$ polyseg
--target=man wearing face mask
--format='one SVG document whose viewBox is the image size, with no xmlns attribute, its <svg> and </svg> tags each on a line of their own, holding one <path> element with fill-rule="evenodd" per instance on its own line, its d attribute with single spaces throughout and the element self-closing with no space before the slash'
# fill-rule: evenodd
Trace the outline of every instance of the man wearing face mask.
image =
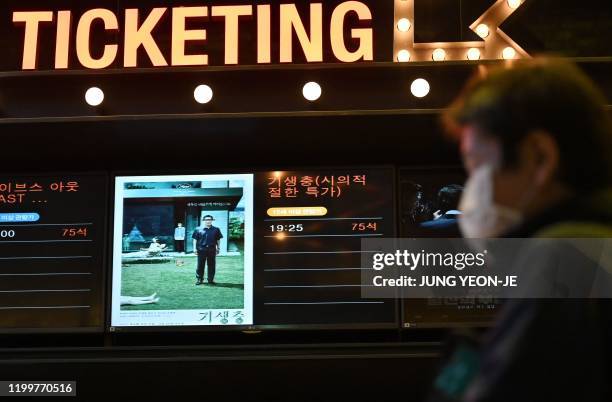
<svg viewBox="0 0 612 402">
<path fill-rule="evenodd" d="M 461 213 L 459 224 L 463 236 L 469 238 L 518 237 L 522 238 L 583 237 L 612 238 L 612 123 L 604 105 L 608 103 L 587 77 L 572 64 L 559 60 L 539 59 L 491 72 L 474 80 L 448 111 L 445 120 L 451 130 L 458 135 L 464 164 L 469 175 L 459 206 Z M 486 335 L 482 346 L 466 343 L 459 346 L 435 382 L 433 400 L 496 401 L 611 401 L 612 397 L 609 381 L 612 370 L 612 310 L 609 299 L 514 299 L 506 302 L 494 328 Z"/>
</svg>

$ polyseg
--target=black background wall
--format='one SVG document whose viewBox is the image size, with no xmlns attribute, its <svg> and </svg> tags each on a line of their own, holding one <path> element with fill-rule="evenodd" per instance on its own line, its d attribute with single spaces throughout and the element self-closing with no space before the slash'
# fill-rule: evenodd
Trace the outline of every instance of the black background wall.
<svg viewBox="0 0 612 402">
<path fill-rule="evenodd" d="M 5 174 L 21 172 L 146 170 L 285 168 L 295 166 L 351 165 L 444 166 L 460 164 L 455 145 L 446 138 L 439 124 L 440 114 L 478 67 L 501 64 L 497 62 L 469 63 L 451 62 L 442 65 L 377 63 L 352 66 L 336 65 L 249 67 L 158 70 L 151 69 L 50 72 L 0 72 L 0 142 L 2 169 Z M 214 399 L 400 401 L 422 401 L 441 358 L 446 331 L 357 331 L 326 333 L 218 334 L 126 334 L 36 335 L 10 334 L 0 336 L 0 380 L 76 380 L 80 401 L 198 400 Z M 608 96 L 612 100 L 612 63 L 609 38 L 610 12 L 608 0 L 582 2 L 530 0 L 503 26 L 528 52 L 550 51 L 583 58 L 576 61 Z M 86 88 L 95 85 L 105 89 L 106 99 L 103 108 L 91 108 L 82 100 Z M 206 107 L 193 102 L 193 88 L 203 82 L 215 89 L 214 101 Z M 312 79 L 322 84 L 323 96 L 315 105 L 304 101 L 301 86 Z M 428 78 L 432 88 L 428 97 L 417 100 L 408 89 L 414 78 Z M 417 10 L 425 19 L 440 16 L 433 0 Z M 436 32 L 420 31 L 424 38 L 436 37 Z M 460 40 L 461 29 L 447 29 Z"/>
</svg>

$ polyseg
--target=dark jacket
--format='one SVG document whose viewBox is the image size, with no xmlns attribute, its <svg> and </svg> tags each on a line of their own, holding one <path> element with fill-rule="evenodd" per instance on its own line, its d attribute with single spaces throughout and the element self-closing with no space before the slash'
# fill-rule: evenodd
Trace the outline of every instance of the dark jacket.
<svg viewBox="0 0 612 402">
<path fill-rule="evenodd" d="M 612 401 L 612 304 L 609 299 L 515 299 L 506 301 L 493 329 L 488 332 L 479 346 L 468 342 L 461 343 L 436 381 L 432 400 L 491 401 L 501 402 L 506 401 L 581 401 Z M 589 237 L 612 238 L 612 191 L 606 191 L 595 196 L 572 200 L 563 203 L 525 224 L 508 236 L 515 237 L 565 237 L 572 238 Z"/>
</svg>

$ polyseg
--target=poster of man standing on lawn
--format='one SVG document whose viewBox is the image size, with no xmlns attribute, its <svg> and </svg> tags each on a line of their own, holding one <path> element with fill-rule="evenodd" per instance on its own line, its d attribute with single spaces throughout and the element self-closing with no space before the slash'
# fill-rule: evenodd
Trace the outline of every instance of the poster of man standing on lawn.
<svg viewBox="0 0 612 402">
<path fill-rule="evenodd" d="M 111 327 L 135 326 L 189 326 L 252 325 L 253 261 L 253 174 L 225 174 L 219 175 L 144 176 L 117 176 L 115 182 L 112 300 Z"/>
</svg>

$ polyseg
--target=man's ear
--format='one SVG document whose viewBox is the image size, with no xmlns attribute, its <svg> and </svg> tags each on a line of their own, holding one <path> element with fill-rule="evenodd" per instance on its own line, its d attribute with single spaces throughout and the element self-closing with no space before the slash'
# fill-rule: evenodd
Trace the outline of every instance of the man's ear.
<svg viewBox="0 0 612 402">
<path fill-rule="evenodd" d="M 559 169 L 559 148 L 555 139 L 547 131 L 534 131 L 528 134 L 523 144 L 523 150 L 529 157 L 536 185 L 542 186 L 555 180 Z"/>
</svg>

